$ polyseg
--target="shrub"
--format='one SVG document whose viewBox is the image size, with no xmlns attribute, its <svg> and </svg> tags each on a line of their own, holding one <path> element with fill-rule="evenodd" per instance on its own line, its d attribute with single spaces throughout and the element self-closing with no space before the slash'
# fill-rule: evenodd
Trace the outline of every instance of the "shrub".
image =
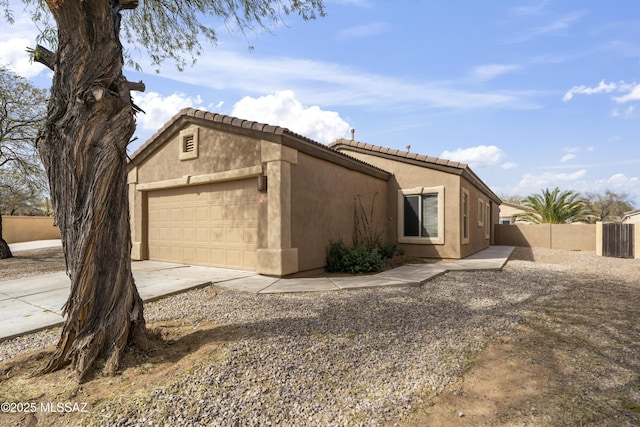
<svg viewBox="0 0 640 427">
<path fill-rule="evenodd" d="M 327 252 L 326 267 L 327 272 L 344 272 L 344 266 L 348 257 L 349 249 L 341 240 L 336 242 L 330 242 L 329 248 Z"/>
<path fill-rule="evenodd" d="M 341 272 L 353 274 L 381 271 L 385 266 L 384 258 L 382 254 L 381 246 L 370 246 L 362 244 L 352 247 L 346 246 L 342 241 L 332 242 L 327 252 L 326 272 Z"/>
<path fill-rule="evenodd" d="M 380 244 L 379 249 L 381 255 L 383 259 L 387 259 L 392 258 L 396 256 L 403 256 L 405 252 L 403 248 L 398 247 L 396 244 L 390 243 Z"/>
</svg>

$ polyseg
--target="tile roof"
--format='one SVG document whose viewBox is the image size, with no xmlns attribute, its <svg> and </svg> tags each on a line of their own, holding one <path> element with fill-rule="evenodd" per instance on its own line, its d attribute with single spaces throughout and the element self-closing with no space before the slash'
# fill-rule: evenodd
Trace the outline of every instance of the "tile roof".
<svg viewBox="0 0 640 427">
<path fill-rule="evenodd" d="M 363 166 L 379 177 L 389 178 L 389 172 L 348 155 L 331 149 L 325 145 L 283 127 L 243 119 L 227 115 L 191 108 L 184 108 L 176 114 L 147 140 L 144 144 L 135 151 L 130 158 L 131 162 L 141 161 L 154 151 L 153 147 L 166 133 L 170 134 L 182 125 L 184 121 L 202 120 L 214 123 L 219 123 L 237 128 L 269 134 L 280 137 L 285 136 L 300 142 L 292 148 L 301 149 L 325 159 L 344 166 L 353 168 L 354 164 Z"/>
<path fill-rule="evenodd" d="M 428 156 L 413 152 L 402 151 L 385 147 L 370 144 L 348 139 L 339 139 L 329 144 L 329 148 L 336 149 L 341 148 L 345 146 L 349 147 L 358 148 L 375 153 L 387 154 L 392 156 L 415 160 L 426 163 L 431 163 L 435 165 L 439 165 L 462 169 L 469 169 L 467 164 L 439 158 Z"/>
<path fill-rule="evenodd" d="M 398 150 L 374 145 L 348 139 L 339 139 L 328 145 L 332 150 L 351 149 L 355 151 L 366 152 L 372 155 L 389 158 L 445 171 L 449 170 L 454 173 L 450 168 L 457 170 L 458 174 L 462 175 L 481 189 L 497 203 L 502 203 L 500 199 L 471 169 L 468 164 L 424 155 L 418 153 Z"/>
</svg>

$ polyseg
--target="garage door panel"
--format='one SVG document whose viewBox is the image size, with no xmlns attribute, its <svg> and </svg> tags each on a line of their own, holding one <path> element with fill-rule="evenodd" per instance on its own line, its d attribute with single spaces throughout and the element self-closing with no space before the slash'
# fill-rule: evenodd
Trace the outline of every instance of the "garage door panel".
<svg viewBox="0 0 640 427">
<path fill-rule="evenodd" d="M 160 227 L 159 229 L 158 227 L 158 232 L 159 240 L 165 242 L 169 242 L 171 239 L 171 232 L 170 228 L 166 227 Z"/>
<path fill-rule="evenodd" d="M 195 236 L 195 232 L 194 228 L 190 227 L 187 227 L 183 228 L 183 240 L 186 242 L 194 242 L 196 241 Z"/>
<path fill-rule="evenodd" d="M 248 223 L 256 223 L 257 225 L 258 219 L 258 210 L 256 209 L 244 209 L 243 212 L 243 221 L 245 224 Z"/>
<path fill-rule="evenodd" d="M 224 206 L 220 205 L 214 205 L 209 207 L 210 213 L 210 217 L 211 221 L 224 221 Z"/>
<path fill-rule="evenodd" d="M 175 227 L 171 227 L 170 239 L 172 243 L 178 244 L 183 242 L 182 229 L 183 228 Z"/>
<path fill-rule="evenodd" d="M 193 222 L 195 219 L 194 208 L 188 207 L 184 207 L 182 210 L 182 220 L 186 222 L 186 221 Z"/>
<path fill-rule="evenodd" d="M 243 229 L 240 227 L 229 226 L 231 227 L 227 227 L 227 231 L 226 236 L 225 243 L 233 243 L 242 244 L 243 242 Z"/>
<path fill-rule="evenodd" d="M 154 246 L 149 248 L 149 254 L 151 259 L 167 259 L 167 260 L 171 258 L 171 255 L 169 246 L 157 245 L 159 246 Z"/>
<path fill-rule="evenodd" d="M 221 227 L 212 226 L 210 230 L 210 238 L 209 242 L 212 243 L 223 244 L 225 241 L 225 232 L 224 227 L 220 226 Z"/>
<path fill-rule="evenodd" d="M 176 208 L 172 208 L 170 211 L 170 221 L 173 223 L 182 221 L 182 207 L 178 207 Z"/>
<path fill-rule="evenodd" d="M 252 226 L 254 227 L 245 227 L 243 230 L 243 243 L 251 247 L 257 246 L 258 227 L 256 226 Z"/>
<path fill-rule="evenodd" d="M 254 270 L 256 261 L 256 254 L 258 239 L 258 207 L 254 179 L 156 191 L 148 193 L 148 218 L 149 258 L 156 260 Z"/>
<path fill-rule="evenodd" d="M 194 247 L 188 247 L 188 246 L 183 248 L 183 262 L 189 264 L 194 264 L 196 261 L 196 248 Z"/>
<path fill-rule="evenodd" d="M 180 262 L 182 262 L 183 258 L 183 250 L 182 246 L 171 246 L 170 250 L 171 258 L 171 259 L 176 260 Z"/>
<path fill-rule="evenodd" d="M 210 240 L 210 229 L 205 227 L 198 227 L 196 233 L 196 243 L 204 243 L 202 242 L 208 243 Z"/>
<path fill-rule="evenodd" d="M 209 206 L 197 206 L 196 209 L 196 221 L 209 221 L 210 219 L 210 210 Z"/>
</svg>

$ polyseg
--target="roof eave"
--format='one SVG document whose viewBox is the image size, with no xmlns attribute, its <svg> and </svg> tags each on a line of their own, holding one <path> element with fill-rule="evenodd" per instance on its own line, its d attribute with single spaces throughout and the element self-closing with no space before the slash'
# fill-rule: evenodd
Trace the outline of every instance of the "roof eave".
<svg viewBox="0 0 640 427">
<path fill-rule="evenodd" d="M 499 205 L 503 202 L 466 164 L 435 158 L 431 158 L 413 153 L 403 152 L 398 150 L 361 143 L 354 141 L 341 139 L 329 144 L 329 148 L 335 150 L 344 149 L 402 162 L 439 171 L 464 177 L 484 192 L 494 202 Z"/>
</svg>

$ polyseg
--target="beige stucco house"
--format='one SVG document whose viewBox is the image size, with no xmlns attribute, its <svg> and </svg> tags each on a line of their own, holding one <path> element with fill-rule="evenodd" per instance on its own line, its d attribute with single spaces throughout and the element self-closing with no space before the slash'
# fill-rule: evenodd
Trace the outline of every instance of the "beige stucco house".
<svg viewBox="0 0 640 427">
<path fill-rule="evenodd" d="M 368 208 L 374 203 L 372 222 L 387 242 L 396 243 L 412 256 L 459 259 L 485 248 L 491 244 L 494 223 L 498 221 L 500 199 L 464 164 L 369 145 L 349 140 L 341 140 L 326 146 L 283 128 L 193 109 L 183 109 L 132 155 L 129 167 L 129 190 L 132 230 L 132 259 L 147 259 L 251 270 L 264 274 L 280 276 L 324 267 L 328 243 L 341 239 L 350 244 L 354 230 L 354 207 L 357 200 Z"/>
<path fill-rule="evenodd" d="M 527 209 L 527 208 L 514 204 L 508 203 L 503 201 L 500 206 L 499 211 L 499 224 L 508 225 L 512 225 L 517 222 L 521 224 L 526 224 L 530 222 L 517 219 L 516 215 L 522 214 L 533 211 Z"/>
<path fill-rule="evenodd" d="M 626 212 L 622 218 L 621 222 L 623 223 L 630 224 L 640 224 L 640 210 L 633 210 L 635 211 Z"/>
</svg>

